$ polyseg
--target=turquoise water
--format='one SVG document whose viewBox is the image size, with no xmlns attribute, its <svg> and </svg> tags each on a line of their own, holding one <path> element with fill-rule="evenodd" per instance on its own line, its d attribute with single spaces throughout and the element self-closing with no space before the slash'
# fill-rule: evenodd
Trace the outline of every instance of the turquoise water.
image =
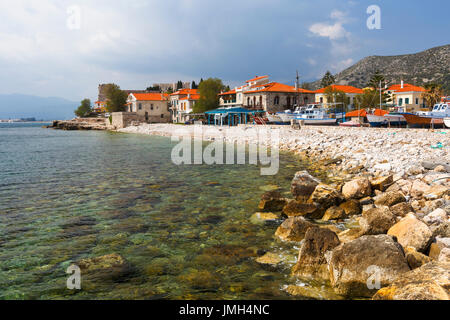
<svg viewBox="0 0 450 320">
<path fill-rule="evenodd" d="M 275 176 L 261 176 L 259 167 L 251 165 L 209 165 L 176 166 L 169 160 L 173 145 L 169 138 L 104 132 L 78 131 L 59 131 L 41 128 L 41 124 L 0 124 L 0 299 L 285 299 L 290 297 L 280 288 L 295 281 L 288 273 L 298 251 L 277 241 L 273 236 L 276 226 L 264 226 L 251 223 L 249 218 L 255 211 L 265 186 L 276 185 L 287 194 L 293 174 L 305 166 L 291 154 L 280 154 L 280 172 Z M 121 254 L 132 265 L 132 271 L 120 279 L 99 281 L 86 285 L 79 291 L 66 289 L 67 267 L 80 259 L 100 256 L 112 253 Z M 279 270 L 268 269 L 255 262 L 255 258 L 266 251 L 280 251 L 289 257 Z"/>
</svg>

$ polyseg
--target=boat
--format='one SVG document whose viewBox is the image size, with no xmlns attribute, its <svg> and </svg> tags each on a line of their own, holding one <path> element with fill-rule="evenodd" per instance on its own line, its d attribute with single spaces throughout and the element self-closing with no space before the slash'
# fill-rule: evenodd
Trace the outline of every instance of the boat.
<svg viewBox="0 0 450 320">
<path fill-rule="evenodd" d="M 444 118 L 444 120 L 443 120 L 446 127 L 449 128 L 450 128 L 450 117 L 448 118 Z"/>
<path fill-rule="evenodd" d="M 299 114 L 293 118 L 297 120 L 303 121 L 305 125 L 332 125 L 337 123 L 337 119 L 335 114 L 329 114 L 326 109 L 322 108 L 315 104 L 309 104 L 305 109 L 301 110 Z"/>
<path fill-rule="evenodd" d="M 288 123 L 289 123 L 297 116 L 306 108 L 304 107 L 296 107 L 294 111 L 288 110 L 283 111 L 285 112 L 279 112 L 275 114 L 281 119 L 281 122 Z"/>
<path fill-rule="evenodd" d="M 348 121 L 339 123 L 339 126 L 344 127 L 361 127 L 361 122 L 356 122 L 358 121 L 350 120 L 352 121 Z"/>
<path fill-rule="evenodd" d="M 269 123 L 278 124 L 287 124 L 287 122 L 283 122 L 280 116 L 276 114 L 273 114 L 267 113 L 266 116 Z"/>
<path fill-rule="evenodd" d="M 367 120 L 370 124 L 371 127 L 392 126 L 398 126 L 407 125 L 407 122 L 405 118 L 402 114 L 394 113 L 389 113 L 382 115 L 368 114 L 366 115 L 367 119 Z"/>
<path fill-rule="evenodd" d="M 434 106 L 431 112 L 423 112 L 419 114 L 408 113 L 404 113 L 403 115 L 407 122 L 410 127 L 444 127 L 444 118 L 450 117 L 450 108 L 448 103 L 439 103 Z"/>
</svg>

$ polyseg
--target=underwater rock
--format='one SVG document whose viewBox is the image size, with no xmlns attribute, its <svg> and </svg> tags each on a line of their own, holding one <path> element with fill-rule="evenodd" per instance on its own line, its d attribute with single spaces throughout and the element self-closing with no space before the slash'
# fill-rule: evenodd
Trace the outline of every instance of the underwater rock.
<svg viewBox="0 0 450 320">
<path fill-rule="evenodd" d="M 320 181 L 312 176 L 306 171 L 298 171 L 295 175 L 291 183 L 291 191 L 295 199 L 302 202 L 306 202 L 314 191 L 317 185 L 320 184 Z"/>
<path fill-rule="evenodd" d="M 275 235 L 279 238 L 284 241 L 302 241 L 307 231 L 311 227 L 315 225 L 307 221 L 302 217 L 290 217 L 281 224 L 276 231 Z"/>
<path fill-rule="evenodd" d="M 84 279 L 88 279 L 91 281 L 117 280 L 128 275 L 131 271 L 131 266 L 123 257 L 118 254 L 111 254 L 92 258 L 82 259 L 75 263 L 81 270 L 81 274 Z"/>
<path fill-rule="evenodd" d="M 283 214 L 289 217 L 304 216 L 308 218 L 316 218 L 318 219 L 323 215 L 316 205 L 303 203 L 296 200 L 290 200 L 283 208 Z"/>
</svg>

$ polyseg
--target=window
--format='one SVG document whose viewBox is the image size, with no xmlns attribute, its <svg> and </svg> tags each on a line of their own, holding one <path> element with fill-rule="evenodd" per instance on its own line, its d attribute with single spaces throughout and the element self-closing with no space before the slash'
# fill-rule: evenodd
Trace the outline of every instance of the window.
<svg viewBox="0 0 450 320">
<path fill-rule="evenodd" d="M 164 114 L 161 114 L 161 118 L 164 118 Z"/>
<path fill-rule="evenodd" d="M 323 97 L 320 97 L 320 103 L 323 103 Z"/>
<path fill-rule="evenodd" d="M 151 110 L 155 109 L 154 108 L 152 103 L 151 106 Z"/>
<path fill-rule="evenodd" d="M 139 103 L 138 105 L 138 109 L 141 110 L 142 110 L 142 103 Z"/>
<path fill-rule="evenodd" d="M 403 98 L 399 98 L 398 102 L 399 106 L 402 106 L 403 104 Z"/>
<path fill-rule="evenodd" d="M 280 99 L 277 95 L 274 99 L 274 105 L 279 105 Z"/>
<path fill-rule="evenodd" d="M 409 104 L 409 98 L 405 98 L 405 105 Z"/>
<path fill-rule="evenodd" d="M 419 98 L 416 98 L 416 103 L 414 104 L 419 105 Z"/>
</svg>

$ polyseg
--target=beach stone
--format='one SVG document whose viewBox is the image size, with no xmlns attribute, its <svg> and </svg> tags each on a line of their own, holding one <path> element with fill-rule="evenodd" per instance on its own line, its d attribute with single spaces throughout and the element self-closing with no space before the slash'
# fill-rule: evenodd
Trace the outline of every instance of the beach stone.
<svg viewBox="0 0 450 320">
<path fill-rule="evenodd" d="M 344 210 L 342 208 L 335 206 L 328 208 L 322 218 L 323 221 L 335 220 L 342 219 L 346 218 L 346 214 Z"/>
<path fill-rule="evenodd" d="M 371 184 L 373 189 L 379 190 L 384 192 L 389 186 L 393 184 L 394 181 L 393 176 L 394 175 L 387 175 L 389 176 L 379 177 L 369 181 Z"/>
<path fill-rule="evenodd" d="M 328 208 L 332 206 L 337 205 L 342 202 L 343 196 L 334 188 L 328 185 L 324 184 L 320 184 L 316 186 L 314 191 L 309 198 L 308 203 L 313 203 L 318 207 L 323 209 L 323 211 Z"/>
<path fill-rule="evenodd" d="M 439 262 L 443 262 L 450 263 L 450 248 L 443 248 L 440 253 L 438 259 Z"/>
<path fill-rule="evenodd" d="M 391 191 L 382 194 L 374 198 L 374 202 L 376 206 L 385 206 L 390 207 L 399 203 L 406 202 L 406 199 L 402 193 L 398 191 Z"/>
<path fill-rule="evenodd" d="M 258 258 L 256 260 L 257 263 L 265 265 L 276 266 L 282 261 L 279 255 L 275 253 L 269 252 Z"/>
<path fill-rule="evenodd" d="M 291 183 L 291 191 L 294 197 L 299 201 L 306 202 L 314 191 L 316 186 L 320 184 L 320 180 L 317 179 L 312 176 L 306 171 L 298 171 L 295 175 Z"/>
<path fill-rule="evenodd" d="M 450 237 L 450 222 L 449 221 L 439 224 L 435 224 L 430 226 L 430 230 L 432 231 L 433 235 L 433 237 Z"/>
<path fill-rule="evenodd" d="M 407 170 L 407 174 L 410 176 L 415 176 L 423 173 L 424 171 L 422 166 L 414 165 Z"/>
<path fill-rule="evenodd" d="M 344 210 L 345 214 L 348 216 L 357 215 L 361 213 L 361 209 L 360 202 L 356 200 L 352 199 L 350 200 L 349 200 L 340 204 L 339 207 Z"/>
<path fill-rule="evenodd" d="M 442 165 L 439 165 L 435 167 L 434 170 L 436 172 L 441 172 L 439 173 L 448 172 L 447 169 L 447 167 Z"/>
<path fill-rule="evenodd" d="M 311 227 L 306 232 L 304 241 L 300 249 L 298 259 L 296 264 L 293 268 L 292 273 L 297 276 L 305 277 L 320 278 L 327 280 L 329 279 L 329 275 L 325 253 L 330 250 L 338 246 L 340 243 L 339 239 L 335 232 L 323 228 L 315 227 Z"/>
<path fill-rule="evenodd" d="M 343 188 L 342 189 L 342 194 L 344 195 L 345 199 L 360 199 L 371 195 L 372 191 L 370 181 L 366 178 L 362 177 L 364 178 L 358 178 L 344 184 Z"/>
<path fill-rule="evenodd" d="M 285 216 L 291 217 L 300 216 L 304 216 L 308 218 L 319 219 L 323 216 L 323 211 L 318 209 L 316 205 L 312 204 L 303 203 L 296 200 L 291 200 L 284 206 L 282 211 Z"/>
<path fill-rule="evenodd" d="M 432 238 L 432 233 L 428 226 L 424 223 L 416 218 L 413 214 L 410 213 L 403 218 L 388 230 L 388 235 L 395 236 L 400 244 L 404 247 L 413 247 L 419 252 L 425 252 L 428 248 L 431 242 Z"/>
<path fill-rule="evenodd" d="M 371 297 L 376 291 L 376 289 L 369 289 L 368 284 L 372 282 L 370 278 L 375 270 L 379 276 L 380 286 L 386 286 L 390 284 L 401 274 L 410 270 L 402 248 L 393 238 L 387 235 L 366 235 L 352 241 L 340 245 L 332 250 L 328 258 L 331 285 L 334 287 L 336 292 L 347 297 Z"/>
<path fill-rule="evenodd" d="M 281 211 L 285 205 L 286 205 L 287 201 L 286 199 L 282 197 L 281 193 L 278 191 L 272 190 L 274 191 L 269 191 L 263 194 L 263 195 L 259 204 L 258 208 L 263 211 Z"/>
<path fill-rule="evenodd" d="M 364 234 L 371 235 L 386 234 L 389 229 L 396 223 L 396 219 L 390 210 L 386 207 L 382 207 L 380 208 L 374 208 L 367 211 L 363 212 L 361 219 L 360 218 L 359 223 Z"/>
<path fill-rule="evenodd" d="M 354 240 L 364 235 L 363 231 L 359 228 L 354 228 L 352 229 L 348 229 L 337 234 L 341 243 L 346 243 Z"/>
<path fill-rule="evenodd" d="M 450 248 L 450 238 L 448 237 L 445 238 L 441 237 L 436 237 L 434 242 L 430 245 L 429 256 L 431 258 L 435 260 L 438 260 L 441 251 L 445 248 Z"/>
<path fill-rule="evenodd" d="M 390 207 L 391 212 L 396 216 L 399 217 L 403 217 L 407 215 L 408 213 L 413 212 L 414 212 L 414 210 L 410 204 L 406 202 L 400 202 L 402 203 L 398 203 Z"/>
<path fill-rule="evenodd" d="M 406 258 L 411 269 L 415 269 L 427 263 L 432 261 L 433 260 L 429 257 L 421 253 L 416 251 L 415 248 L 411 247 L 407 247 L 406 246 L 405 251 Z"/>
<path fill-rule="evenodd" d="M 304 286 L 296 285 L 290 285 L 283 289 L 290 295 L 305 298 L 317 300 L 341 300 L 344 298 L 334 293 L 333 289 L 327 290 L 324 288 L 320 288 L 303 285 Z"/>
<path fill-rule="evenodd" d="M 422 162 L 422 167 L 423 167 L 428 170 L 435 170 L 436 167 L 440 166 L 450 169 L 450 164 L 442 161 L 438 159 L 429 159 Z"/>
<path fill-rule="evenodd" d="M 450 263 L 440 262 L 430 262 L 418 268 L 402 274 L 390 285 L 384 288 L 381 288 L 373 297 L 374 300 L 450 300 Z"/>
<path fill-rule="evenodd" d="M 120 255 L 115 253 L 107 255 L 91 258 L 82 259 L 75 263 L 80 269 L 83 279 L 88 279 L 91 281 L 116 280 L 127 275 L 131 271 L 130 264 Z"/>
<path fill-rule="evenodd" d="M 285 220 L 276 230 L 275 235 L 279 238 L 284 241 L 293 241 L 298 242 L 303 240 L 308 229 L 314 225 L 303 218 L 303 217 L 298 216 L 296 217 L 291 217 Z"/>
<path fill-rule="evenodd" d="M 447 215 L 446 211 L 440 208 L 438 208 L 424 217 L 423 220 L 426 223 L 430 225 L 431 224 L 438 223 L 442 223 L 446 221 L 447 221 Z"/>
<path fill-rule="evenodd" d="M 431 188 L 429 185 L 418 179 L 417 179 L 413 182 L 410 193 L 413 198 L 417 199 L 421 199 L 424 195 L 429 193 Z"/>
<path fill-rule="evenodd" d="M 269 212 L 256 212 L 250 217 L 250 221 L 255 224 L 267 224 L 274 223 L 280 219 L 280 216 L 276 214 Z"/>
<path fill-rule="evenodd" d="M 428 200 L 433 200 L 441 198 L 450 193 L 450 188 L 440 185 L 434 185 L 433 187 L 432 185 L 424 195 L 424 197 Z"/>
<path fill-rule="evenodd" d="M 360 206 L 369 205 L 369 204 L 373 204 L 374 201 L 373 201 L 372 197 L 368 196 L 368 197 L 363 198 L 359 200 L 359 202 Z"/>
</svg>

